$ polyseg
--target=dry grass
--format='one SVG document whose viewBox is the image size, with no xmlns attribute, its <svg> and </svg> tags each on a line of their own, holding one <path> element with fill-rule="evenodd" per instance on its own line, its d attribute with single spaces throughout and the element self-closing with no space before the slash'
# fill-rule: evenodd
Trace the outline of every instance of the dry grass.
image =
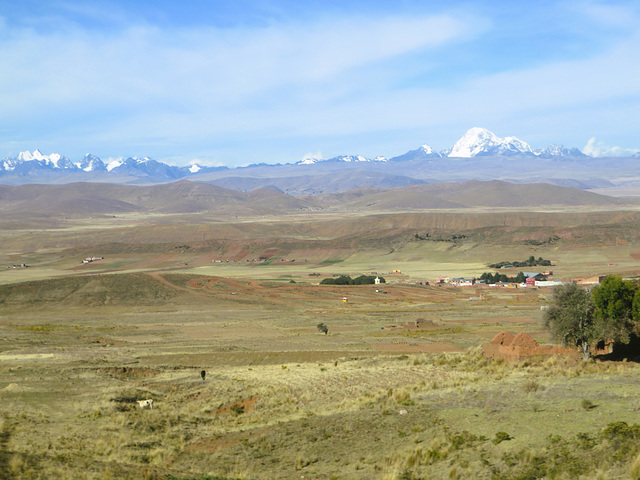
<svg viewBox="0 0 640 480">
<path fill-rule="evenodd" d="M 299 294 L 331 312 L 327 324 L 348 326 L 326 336 L 317 332 L 315 318 L 291 302 L 282 303 L 280 287 L 260 287 L 238 300 L 220 297 L 216 288 L 200 307 L 178 299 L 174 305 L 137 307 L 136 311 L 117 306 L 60 308 L 43 311 L 33 307 L 29 316 L 5 309 L 2 341 L 5 346 L 0 382 L 5 417 L 3 431 L 10 432 L 0 464 L 16 478 L 105 478 L 105 471 L 113 472 L 114 478 L 198 478 L 205 474 L 228 478 L 290 478 L 302 475 L 313 478 L 490 478 L 524 469 L 525 461 L 504 459 L 525 449 L 531 459 L 548 447 L 549 434 L 569 440 L 580 433 L 595 436 L 608 424 L 615 421 L 633 422 L 637 413 L 627 407 L 634 394 L 639 370 L 633 363 L 581 363 L 561 358 L 513 363 L 486 360 L 478 348 L 455 354 L 380 354 L 366 345 L 379 340 L 378 329 L 369 324 L 378 312 L 370 303 L 364 316 L 358 307 L 340 313 L 331 296 Z M 499 321 L 488 330 L 483 322 L 469 324 L 455 333 L 439 328 L 427 334 L 434 341 L 458 336 L 461 344 L 493 336 L 493 330 L 504 328 Z M 393 303 L 380 304 L 380 313 L 390 306 L 398 317 L 414 315 L 410 302 L 425 292 L 408 288 L 393 296 Z M 444 322 L 458 322 L 463 310 L 449 307 L 464 300 L 451 291 Z M 622 459 L 602 468 L 609 473 L 631 468 L 632 456 L 624 467 Z M 134 400 L 153 398 L 154 410 L 140 410 Z M 212 334 L 199 342 L 193 332 L 210 329 Z M 407 338 L 404 334 L 386 332 L 387 340 Z M 268 311 L 260 313 L 272 301 L 280 317 Z M 584 410 L 583 398 L 593 399 L 594 408 Z M 443 301 L 448 293 L 434 288 L 432 293 Z M 510 440 L 493 442 L 502 431 Z M 205 382 L 199 377 L 202 367 L 208 371 Z M 180 286 L 185 279 L 169 277 Z"/>
<path fill-rule="evenodd" d="M 583 362 L 561 357 L 507 363 L 485 359 L 478 347 L 500 331 L 527 332 L 542 343 L 549 338 L 539 322 L 549 292 L 484 290 L 485 299 L 471 301 L 477 290 L 403 284 L 399 281 L 431 279 L 442 274 L 467 276 L 479 273 L 486 262 L 503 260 L 507 243 L 510 258 L 526 258 L 532 249 L 512 239 L 547 234 L 532 228 L 469 231 L 468 243 L 410 242 L 406 223 L 423 227 L 419 216 L 376 218 L 372 226 L 390 222 L 391 233 L 376 247 L 359 248 L 357 234 L 345 246 L 341 236 L 354 235 L 354 225 L 327 218 L 326 238 L 304 239 L 320 227 L 307 228 L 301 220 L 285 226 L 293 239 L 274 242 L 265 240 L 262 233 L 276 231 L 285 224 L 255 218 L 235 224 L 184 227 L 176 217 L 143 219 L 132 214 L 115 220 L 74 220 L 75 225 L 32 233 L 26 228 L 0 232 L 0 252 L 13 262 L 34 264 L 26 270 L 0 270 L 0 478 L 245 479 L 433 479 L 584 478 L 638 478 L 637 439 L 602 435 L 611 422 L 636 423 L 638 366 L 632 363 Z M 602 267 L 627 271 L 633 266 L 632 245 L 572 249 L 570 243 L 536 248 L 535 255 L 558 260 L 557 273 L 607 273 Z M 320 287 L 310 274 L 387 272 L 399 268 L 404 275 L 388 277 L 384 295 L 373 287 Z M 282 257 L 309 258 L 307 264 L 211 264 L 216 255 L 247 252 L 254 256 L 276 249 Z M 243 236 L 237 245 L 195 242 L 196 236 L 216 235 L 216 228 Z M 79 258 L 94 253 L 98 244 L 112 249 L 105 263 L 78 270 Z M 433 328 L 413 329 L 401 326 L 421 318 L 432 322 Z M 154 399 L 154 410 L 140 410 L 135 400 Z M 599 234 L 575 230 L 571 234 L 597 241 Z M 426 353 L 447 344 L 459 353 Z M 328 326 L 328 336 L 317 331 L 319 322 Z M 166 273 L 121 273 L 159 269 Z M 329 264 L 323 261 L 339 257 L 344 262 Z M 146 221 L 172 225 L 139 225 Z M 628 235 L 621 226 L 614 234 Z M 543 465 L 560 465 L 551 472 Z"/>
</svg>

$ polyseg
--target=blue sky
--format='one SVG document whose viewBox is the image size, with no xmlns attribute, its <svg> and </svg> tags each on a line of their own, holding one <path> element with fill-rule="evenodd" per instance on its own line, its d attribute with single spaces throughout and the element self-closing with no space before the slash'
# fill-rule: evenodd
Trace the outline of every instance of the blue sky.
<svg viewBox="0 0 640 480">
<path fill-rule="evenodd" d="M 640 149 L 640 4 L 636 0 L 599 2 L 588 0 L 566 1 L 303 1 L 238 0 L 234 1 L 12 1 L 0 0 L 0 158 L 38 148 L 44 153 L 60 153 L 76 161 L 89 152 L 106 159 L 122 156 L 149 156 L 179 166 L 195 161 L 206 164 L 235 166 L 253 163 L 292 163 L 310 155 L 327 158 L 342 154 L 396 156 L 426 143 L 439 150 L 449 147 L 468 129 L 480 125 L 500 136 L 516 136 L 537 149 L 553 143 L 580 148 L 595 156 L 632 154 Z"/>
</svg>

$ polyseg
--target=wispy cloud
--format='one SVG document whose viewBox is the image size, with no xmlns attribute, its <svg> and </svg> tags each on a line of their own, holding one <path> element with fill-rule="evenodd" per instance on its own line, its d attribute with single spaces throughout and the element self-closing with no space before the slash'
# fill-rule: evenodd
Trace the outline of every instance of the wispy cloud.
<svg viewBox="0 0 640 480">
<path fill-rule="evenodd" d="M 61 32 L 17 27 L 0 42 L 0 70 L 10 73 L 0 77 L 0 111 L 14 123 L 46 124 L 54 136 L 66 130 L 93 125 L 95 140 L 127 143 L 133 137 L 154 142 L 172 138 L 177 142 L 227 134 L 251 135 L 284 129 L 294 130 L 301 117 L 312 121 L 312 111 L 342 102 L 393 79 L 396 74 L 378 66 L 414 52 L 427 50 L 474 35 L 481 29 L 481 21 L 447 15 L 420 17 L 346 18 L 302 24 L 273 25 L 261 28 L 228 29 L 205 27 L 194 29 L 166 29 L 145 25 L 109 32 L 96 32 L 73 28 Z"/>
<path fill-rule="evenodd" d="M 56 149 L 65 154 L 90 151 L 106 156 L 150 155 L 185 163 L 195 158 L 214 163 L 251 163 L 265 161 L 294 161 L 313 149 L 321 150 L 329 156 L 346 153 L 393 156 L 426 142 L 438 149 L 448 147 L 471 125 L 485 126 L 504 136 L 515 135 L 531 143 L 581 145 L 587 136 L 611 138 L 621 146 L 637 137 L 637 112 L 640 107 L 640 31 L 637 8 L 631 2 L 606 3 L 582 0 L 565 2 L 579 26 L 599 24 L 589 43 L 568 42 L 560 56 L 541 56 L 531 44 L 538 36 L 519 37 L 517 24 L 523 13 L 516 4 L 498 14 L 481 0 L 471 9 L 443 6 L 435 14 L 419 9 L 355 14 L 353 9 L 324 16 L 307 14 L 294 18 L 280 13 L 267 21 L 235 24 L 150 22 L 147 17 L 130 14 L 128 4 L 119 3 L 102 17 L 99 7 L 79 8 L 70 3 L 44 16 L 0 23 L 0 155 L 8 149 Z M 537 10 L 536 21 L 555 18 L 541 30 L 561 40 L 566 24 L 552 12 Z M 112 28 L 87 28 L 83 21 L 95 25 L 103 18 Z M 591 35 L 583 27 L 580 35 Z M 607 42 L 598 42 L 607 33 Z"/>
<path fill-rule="evenodd" d="M 624 148 L 617 146 L 609 146 L 602 142 L 598 141 L 593 136 L 582 149 L 583 153 L 595 157 L 618 157 L 629 156 L 640 152 L 640 149 Z"/>
</svg>

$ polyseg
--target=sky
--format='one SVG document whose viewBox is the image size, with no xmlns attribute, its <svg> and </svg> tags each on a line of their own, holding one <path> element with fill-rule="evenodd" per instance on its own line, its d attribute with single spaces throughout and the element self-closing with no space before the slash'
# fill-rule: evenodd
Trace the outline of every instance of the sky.
<svg viewBox="0 0 640 480">
<path fill-rule="evenodd" d="M 105 160 L 121 157 L 148 156 L 173 165 L 201 164 L 236 166 L 258 163 L 294 163 L 308 156 L 327 159 L 338 155 L 397 156 L 426 143 L 437 150 L 449 148 L 471 127 L 485 127 L 501 137 L 515 136 L 539 149 L 553 143 L 576 147 L 593 156 L 625 156 L 640 151 L 640 3 L 636 0 L 496 1 L 362 0 L 230 0 L 148 1 L 0 0 L 0 159 L 38 148 L 44 154 L 59 153 L 76 162 L 89 152 Z"/>
</svg>

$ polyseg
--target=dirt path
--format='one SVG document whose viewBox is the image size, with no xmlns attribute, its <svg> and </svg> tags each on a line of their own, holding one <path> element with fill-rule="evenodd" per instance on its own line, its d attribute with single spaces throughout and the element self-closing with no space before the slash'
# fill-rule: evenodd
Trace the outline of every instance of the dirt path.
<svg viewBox="0 0 640 480">
<path fill-rule="evenodd" d="M 170 282 L 163 277 L 159 273 L 155 272 L 148 272 L 147 274 L 158 281 L 165 285 L 177 290 L 190 293 L 191 294 L 195 294 L 199 295 L 210 296 L 207 292 L 200 290 L 195 290 L 190 288 L 182 287 L 176 285 Z"/>
</svg>

